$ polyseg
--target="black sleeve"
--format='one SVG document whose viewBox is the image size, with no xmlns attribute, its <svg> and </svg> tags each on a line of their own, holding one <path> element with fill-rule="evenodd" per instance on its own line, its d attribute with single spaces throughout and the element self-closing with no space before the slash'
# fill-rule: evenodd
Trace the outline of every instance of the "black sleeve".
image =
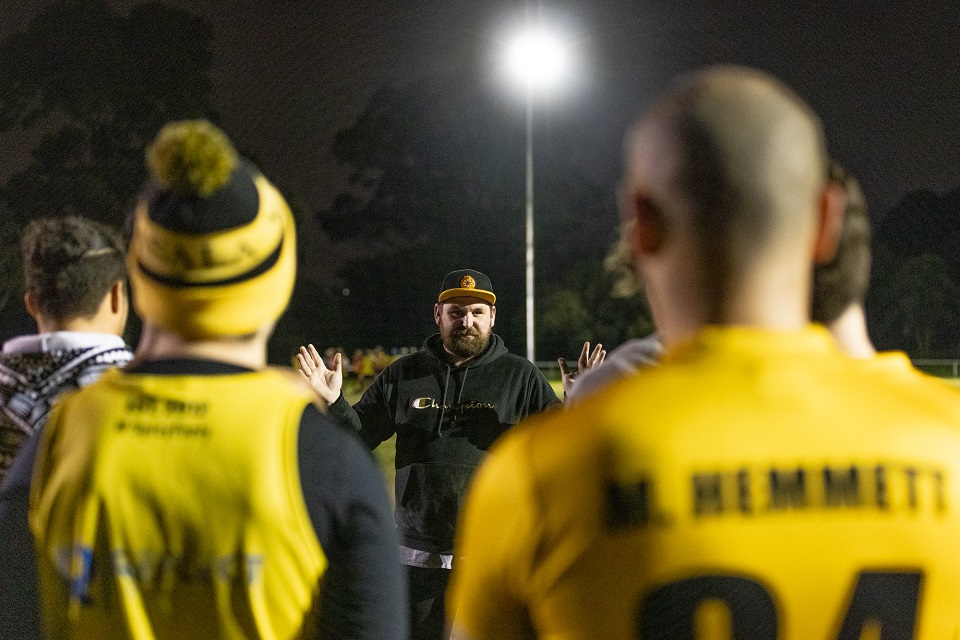
<svg viewBox="0 0 960 640">
<path fill-rule="evenodd" d="M 561 402 L 547 379 L 539 369 L 534 368 L 532 373 L 533 377 L 530 397 L 527 409 L 527 415 L 532 415 L 544 411 L 549 408 L 561 405 Z"/>
<path fill-rule="evenodd" d="M 359 416 L 341 393 L 335 402 L 328 405 L 328 410 L 329 416 L 338 422 L 343 426 L 353 430 L 359 434 L 362 428 Z"/>
<path fill-rule="evenodd" d="M 397 538 L 384 478 L 371 456 L 356 439 L 313 407 L 308 405 L 301 420 L 298 454 L 302 486 L 309 514 L 329 564 L 323 579 L 319 609 L 320 638 L 349 638 L 377 640 L 406 639 L 408 624 L 406 583 L 399 560 Z"/>
<path fill-rule="evenodd" d="M 373 449 L 393 435 L 396 429 L 395 419 L 390 413 L 388 402 L 384 389 L 384 377 L 382 373 L 365 392 L 358 403 L 351 407 L 342 394 L 335 402 L 328 406 L 329 415 L 342 424 L 351 428 L 358 433 L 369 449 Z"/>
<path fill-rule="evenodd" d="M 41 623 L 39 591 L 34 542 L 28 524 L 28 516 L 31 473 L 41 431 L 37 430 L 26 442 L 16 457 L 0 490 L 0 638 L 14 638 L 26 640 L 39 639 L 41 635 Z"/>
</svg>

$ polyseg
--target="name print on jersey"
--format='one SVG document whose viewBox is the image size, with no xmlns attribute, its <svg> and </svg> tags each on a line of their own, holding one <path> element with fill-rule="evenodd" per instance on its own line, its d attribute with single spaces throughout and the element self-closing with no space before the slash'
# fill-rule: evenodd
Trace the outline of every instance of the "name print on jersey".
<svg viewBox="0 0 960 640">
<path fill-rule="evenodd" d="M 905 513 L 941 516 L 947 512 L 946 473 L 942 468 L 909 462 L 884 462 L 869 464 L 801 464 L 794 466 L 746 466 L 728 469 L 691 472 L 688 482 L 690 511 L 695 518 L 726 516 L 760 516 L 791 511 L 852 509 L 873 509 L 890 513 Z M 609 528 L 668 524 L 670 519 L 666 513 L 679 511 L 657 503 L 654 479 L 647 477 L 628 484 L 612 483 L 607 487 L 606 506 L 606 521 Z"/>
<path fill-rule="evenodd" d="M 218 582 L 230 584 L 242 579 L 248 586 L 262 581 L 264 558 L 263 554 L 234 553 L 206 559 L 196 557 L 196 554 L 179 556 L 166 552 L 143 550 L 132 552 L 122 548 L 112 550 L 111 555 L 114 574 L 119 578 L 133 580 L 142 588 L 160 589 L 172 583 L 175 574 L 178 581 L 188 584 L 197 584 Z M 59 546 L 54 551 L 55 565 L 59 574 L 70 584 L 70 593 L 73 600 L 84 605 L 92 604 L 90 590 L 95 569 L 93 548 L 81 545 L 71 547 Z"/>
<path fill-rule="evenodd" d="M 138 394 L 129 398 L 126 404 L 126 418 L 115 422 L 115 430 L 128 432 L 138 436 L 180 437 L 193 438 L 209 438 L 212 430 L 206 420 L 209 408 L 206 402 L 192 402 L 171 398 L 162 398 L 146 394 Z"/>
</svg>

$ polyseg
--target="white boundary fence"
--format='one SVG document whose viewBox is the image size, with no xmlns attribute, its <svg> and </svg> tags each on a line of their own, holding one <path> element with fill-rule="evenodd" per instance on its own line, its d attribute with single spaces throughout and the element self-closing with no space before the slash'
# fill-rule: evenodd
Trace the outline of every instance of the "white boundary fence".
<svg viewBox="0 0 960 640">
<path fill-rule="evenodd" d="M 960 377 L 960 359 L 914 359 L 912 362 L 914 366 L 932 375 L 956 378 Z"/>
</svg>

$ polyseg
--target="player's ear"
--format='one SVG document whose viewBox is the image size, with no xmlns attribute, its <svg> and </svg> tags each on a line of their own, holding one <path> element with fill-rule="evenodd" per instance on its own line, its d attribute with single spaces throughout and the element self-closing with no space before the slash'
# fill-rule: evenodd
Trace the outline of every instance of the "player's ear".
<svg viewBox="0 0 960 640">
<path fill-rule="evenodd" d="M 434 314 L 435 322 L 438 326 L 440 325 L 442 309 L 442 304 L 436 302 L 434 309 Z"/>
<path fill-rule="evenodd" d="M 491 305 L 490 313 L 491 315 L 491 326 L 492 328 L 495 324 L 496 310 L 496 305 Z"/>
<path fill-rule="evenodd" d="M 662 214 L 657 205 L 645 194 L 621 187 L 619 197 L 621 213 L 621 223 L 624 227 L 623 232 L 627 233 L 633 256 L 653 255 L 661 249 L 665 236 L 665 226 Z"/>
<path fill-rule="evenodd" d="M 24 295 L 24 303 L 27 311 L 30 316 L 36 320 L 38 317 L 38 313 L 39 313 L 35 299 L 31 292 L 27 291 Z"/>
<path fill-rule="evenodd" d="M 109 292 L 111 311 L 114 314 L 119 314 L 124 311 L 126 305 L 125 300 L 125 285 L 123 281 L 117 280 L 111 287 Z"/>
<path fill-rule="evenodd" d="M 846 203 L 846 198 L 843 186 L 833 181 L 828 181 L 818 199 L 818 226 L 813 249 L 813 258 L 814 264 L 825 264 L 832 260 L 836 252 L 843 226 Z"/>
</svg>

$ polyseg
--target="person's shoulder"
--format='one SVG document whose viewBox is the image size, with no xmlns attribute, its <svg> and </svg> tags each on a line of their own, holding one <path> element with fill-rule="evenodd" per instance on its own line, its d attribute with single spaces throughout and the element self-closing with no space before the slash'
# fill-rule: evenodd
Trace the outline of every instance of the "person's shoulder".
<svg viewBox="0 0 960 640">
<path fill-rule="evenodd" d="M 498 357 L 494 362 L 498 362 L 502 365 L 520 369 L 527 369 L 531 370 L 537 367 L 526 358 L 517 354 L 507 352 Z"/>
<path fill-rule="evenodd" d="M 924 385 L 939 389 L 950 389 L 949 385 L 941 379 L 925 373 L 914 366 L 906 353 L 899 351 L 882 351 L 869 358 L 860 359 L 856 361 L 865 371 L 884 377 L 894 382 Z"/>
<path fill-rule="evenodd" d="M 403 374 L 407 372 L 421 370 L 428 367 L 433 368 L 437 367 L 437 360 L 427 351 L 423 349 L 397 357 L 386 365 L 380 374 L 389 377 L 395 377 Z"/>
<path fill-rule="evenodd" d="M 624 363 L 635 366 L 656 364 L 665 349 L 658 335 L 652 334 L 645 337 L 628 340 L 611 351 L 604 362 L 611 361 L 618 363 Z"/>
<path fill-rule="evenodd" d="M 53 409 L 60 407 L 76 406 L 90 402 L 96 402 L 102 394 L 111 392 L 111 384 L 118 376 L 120 369 L 111 367 L 101 373 L 90 382 L 81 386 L 71 386 L 59 390 L 52 405 Z"/>
<path fill-rule="evenodd" d="M 881 352 L 872 358 L 861 360 L 856 363 L 859 373 L 876 389 L 880 389 L 879 385 L 884 385 L 883 392 L 923 410 L 943 412 L 949 417 L 956 417 L 960 428 L 960 390 L 944 380 L 927 374 L 915 368 L 906 355 L 900 352 Z"/>
<path fill-rule="evenodd" d="M 644 338 L 629 340 L 611 351 L 600 366 L 586 371 L 575 378 L 569 397 L 579 402 L 588 395 L 592 395 L 618 381 L 631 375 L 644 368 L 656 366 L 663 350 L 662 344 L 656 334 Z"/>
<path fill-rule="evenodd" d="M 496 358 L 491 360 L 489 363 L 509 369 L 525 371 L 531 374 L 535 372 L 542 374 L 537 366 L 525 357 L 508 351 L 505 351 Z"/>
<path fill-rule="evenodd" d="M 356 444 L 359 452 L 368 453 L 352 430 L 343 427 L 340 423 L 330 416 L 320 407 L 315 404 L 309 404 L 304 406 L 300 424 L 302 430 L 306 429 L 310 433 L 320 434 L 325 439 L 350 447 Z"/>
<path fill-rule="evenodd" d="M 346 474 L 352 477 L 373 477 L 380 479 L 379 471 L 371 454 L 357 432 L 344 426 L 313 404 L 309 404 L 304 407 L 300 422 L 298 440 L 298 455 L 301 460 L 336 460 L 340 468 L 336 475 Z"/>
<path fill-rule="evenodd" d="M 531 468 L 531 472 L 539 473 L 555 466 L 551 461 L 556 461 L 561 468 L 564 460 L 587 457 L 591 451 L 603 448 L 606 431 L 604 427 L 604 405 L 593 405 L 593 410 L 577 404 L 568 411 L 546 411 L 529 416 L 501 436 L 490 450 L 492 454 L 510 459 L 516 462 L 520 459 Z"/>
</svg>

